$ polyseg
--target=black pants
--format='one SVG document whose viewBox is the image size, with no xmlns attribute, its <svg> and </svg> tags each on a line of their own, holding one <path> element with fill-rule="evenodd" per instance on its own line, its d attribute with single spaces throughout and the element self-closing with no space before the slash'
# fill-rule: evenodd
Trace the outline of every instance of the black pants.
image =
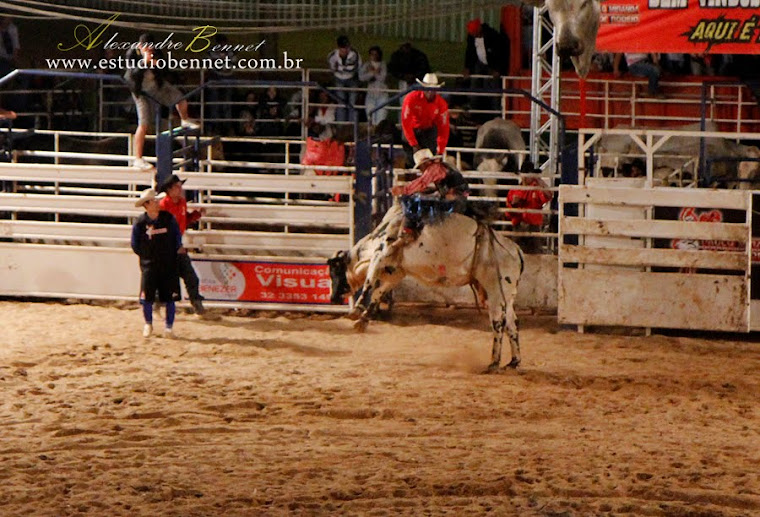
<svg viewBox="0 0 760 517">
<path fill-rule="evenodd" d="M 420 149 L 428 148 L 435 156 L 437 153 L 437 128 L 434 126 L 426 129 L 415 129 L 414 133 L 417 139 Z M 412 168 L 414 165 L 413 157 L 414 151 L 412 147 L 404 137 L 403 142 L 403 146 L 407 156 L 407 168 Z"/>
<path fill-rule="evenodd" d="M 199 279 L 192 265 L 192 261 L 187 253 L 179 253 L 177 256 L 177 268 L 180 276 L 183 280 L 189 297 L 191 301 L 203 299 L 199 292 Z"/>
<path fill-rule="evenodd" d="M 167 303 L 171 301 L 178 301 L 181 299 L 177 271 L 172 268 L 162 268 L 155 266 L 147 266 L 141 265 L 141 283 L 140 302 L 154 303 L 156 299 L 156 293 L 158 293 L 158 300 L 162 303 Z"/>
</svg>

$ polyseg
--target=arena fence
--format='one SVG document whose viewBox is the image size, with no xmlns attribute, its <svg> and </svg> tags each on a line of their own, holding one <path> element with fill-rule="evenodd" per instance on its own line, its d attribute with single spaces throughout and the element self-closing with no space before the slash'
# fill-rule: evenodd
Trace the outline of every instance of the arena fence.
<svg viewBox="0 0 760 517">
<path fill-rule="evenodd" d="M 205 160 L 202 172 L 182 172 L 191 208 L 206 211 L 198 228 L 187 231 L 184 242 L 191 253 L 201 280 L 201 290 L 210 305 L 275 309 L 342 311 L 347 307 L 329 305 L 329 278 L 325 258 L 353 244 L 353 182 L 350 168 L 343 168 L 346 175 L 294 175 L 300 166 L 293 164 L 281 171 L 282 163 L 259 163 L 268 173 L 242 173 L 220 172 L 212 157 Z M 18 162 L 0 164 L 0 226 L 2 266 L 13 272 L 0 283 L 0 294 L 6 295 L 104 299 L 136 299 L 139 288 L 139 269 L 129 244 L 132 221 L 142 212 L 133 205 L 141 190 L 154 184 L 153 174 L 125 166 Z M 49 151 L 44 153 L 16 151 L 15 159 L 89 162 L 113 159 L 111 155 Z"/>
<path fill-rule="evenodd" d="M 635 179 L 600 179 L 590 179 L 586 185 L 564 185 L 560 187 L 560 239 L 558 285 L 558 316 L 561 323 L 577 325 L 580 330 L 589 325 L 717 330 L 746 332 L 758 327 L 758 312 L 752 324 L 751 314 L 752 223 L 753 219 L 751 193 L 747 191 L 716 191 L 704 189 L 654 188 L 632 185 Z"/>
<path fill-rule="evenodd" d="M 680 129 L 583 129 L 578 132 L 578 164 L 579 184 L 583 183 L 585 178 L 606 176 L 619 177 L 624 175 L 624 165 L 637 160 L 645 165 L 646 186 L 665 186 L 694 187 L 699 186 L 749 189 L 760 183 L 760 133 L 707 131 Z"/>
</svg>

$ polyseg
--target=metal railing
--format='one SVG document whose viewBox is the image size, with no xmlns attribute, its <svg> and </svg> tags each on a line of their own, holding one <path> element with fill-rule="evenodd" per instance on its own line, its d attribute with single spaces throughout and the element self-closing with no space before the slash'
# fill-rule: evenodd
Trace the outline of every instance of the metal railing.
<svg viewBox="0 0 760 517">
<path fill-rule="evenodd" d="M 566 115 L 570 127 L 593 127 L 610 128 L 624 125 L 638 127 L 677 125 L 700 121 L 702 106 L 701 92 L 704 86 L 706 101 L 704 106 L 706 118 L 720 124 L 725 130 L 754 131 L 760 129 L 760 110 L 757 102 L 745 86 L 737 82 L 661 81 L 668 98 L 650 98 L 643 95 L 645 81 L 636 79 L 617 79 L 602 76 L 586 79 L 581 93 L 581 81 L 575 76 L 562 77 L 561 112 Z M 316 87 L 287 88 L 281 91 L 283 116 L 279 118 L 262 117 L 257 111 L 258 103 L 266 88 L 261 79 L 262 87 L 252 88 L 233 84 L 217 85 L 211 95 L 207 89 L 189 101 L 192 112 L 206 125 L 232 132 L 245 122 L 242 113 L 246 109 L 254 115 L 258 128 L 269 128 L 281 125 L 281 135 L 258 134 L 258 136 L 305 137 L 307 130 L 303 123 L 314 108 L 326 106 L 315 101 Z M 476 121 L 499 117 L 512 118 L 527 128 L 530 115 L 530 103 L 517 93 L 500 94 L 483 92 L 450 97 L 452 115 L 477 120 L 460 124 L 460 129 L 473 132 L 477 126 Z M 133 102 L 125 86 L 101 80 L 99 76 L 90 76 L 90 80 L 99 80 L 98 88 L 93 89 L 99 117 L 88 126 L 93 130 L 127 130 L 136 119 Z M 45 99 L 45 109 L 22 111 L 19 116 L 35 117 L 35 127 L 53 129 L 56 117 L 84 116 L 84 110 L 66 105 L 72 92 L 83 91 L 81 87 L 62 88 L 54 85 L 44 90 L 17 89 L 0 91 L 0 105 L 4 105 L 7 95 L 37 95 Z M 332 76 L 328 69 L 302 69 L 304 70 L 236 73 L 235 78 L 284 78 L 307 83 L 318 82 L 334 92 L 352 91 L 360 94 L 367 91 L 362 85 L 351 89 L 332 87 Z M 530 90 L 530 76 L 506 76 L 501 79 L 501 87 Z M 205 71 L 186 71 L 183 87 L 192 89 L 207 81 Z M 463 83 L 464 76 L 457 74 L 439 74 L 452 86 Z M 389 119 L 398 121 L 400 102 L 386 106 Z M 245 100 L 245 93 L 253 89 L 260 95 L 254 106 Z M 389 78 L 389 87 L 383 91 L 391 97 L 399 92 Z M 357 102 L 356 109 L 364 114 L 366 106 L 364 102 Z M 473 80 L 488 81 L 491 76 L 472 76 Z M 337 127 L 352 123 L 335 121 Z"/>
</svg>

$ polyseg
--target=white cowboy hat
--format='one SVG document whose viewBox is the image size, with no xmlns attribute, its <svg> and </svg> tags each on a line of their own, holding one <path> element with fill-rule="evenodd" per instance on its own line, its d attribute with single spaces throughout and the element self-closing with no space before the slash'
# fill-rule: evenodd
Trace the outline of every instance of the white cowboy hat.
<svg viewBox="0 0 760 517">
<path fill-rule="evenodd" d="M 437 74 L 431 73 L 426 73 L 422 80 L 416 79 L 417 82 L 421 85 L 428 88 L 439 88 L 445 85 L 445 82 L 438 82 Z"/>
<path fill-rule="evenodd" d="M 413 158 L 415 164 L 414 168 L 417 169 L 423 164 L 428 162 L 432 160 L 441 159 L 443 155 L 433 155 L 432 151 L 428 148 L 424 148 L 419 150 L 414 153 Z"/>
<path fill-rule="evenodd" d="M 154 188 L 150 188 L 143 191 L 139 199 L 135 203 L 135 207 L 142 207 L 146 202 L 154 200 L 158 201 L 162 199 L 166 196 L 165 192 L 157 194 Z"/>
</svg>

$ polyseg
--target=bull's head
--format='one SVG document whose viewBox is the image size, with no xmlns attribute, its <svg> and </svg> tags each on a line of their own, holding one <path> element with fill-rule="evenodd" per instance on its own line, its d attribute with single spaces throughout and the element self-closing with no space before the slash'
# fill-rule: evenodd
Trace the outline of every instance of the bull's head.
<svg viewBox="0 0 760 517">
<path fill-rule="evenodd" d="M 528 5 L 540 6 L 545 3 L 554 27 L 554 36 L 560 57 L 570 57 L 573 64 L 579 76 L 584 77 L 588 74 L 595 49 L 596 39 L 599 27 L 600 6 L 598 0 L 524 0 Z"/>
<path fill-rule="evenodd" d="M 342 304 L 346 295 L 350 294 L 351 290 L 347 278 L 347 271 L 349 260 L 349 254 L 344 251 L 338 251 L 334 257 L 330 258 L 327 262 L 331 279 L 331 285 L 330 302 L 337 305 Z"/>
</svg>

